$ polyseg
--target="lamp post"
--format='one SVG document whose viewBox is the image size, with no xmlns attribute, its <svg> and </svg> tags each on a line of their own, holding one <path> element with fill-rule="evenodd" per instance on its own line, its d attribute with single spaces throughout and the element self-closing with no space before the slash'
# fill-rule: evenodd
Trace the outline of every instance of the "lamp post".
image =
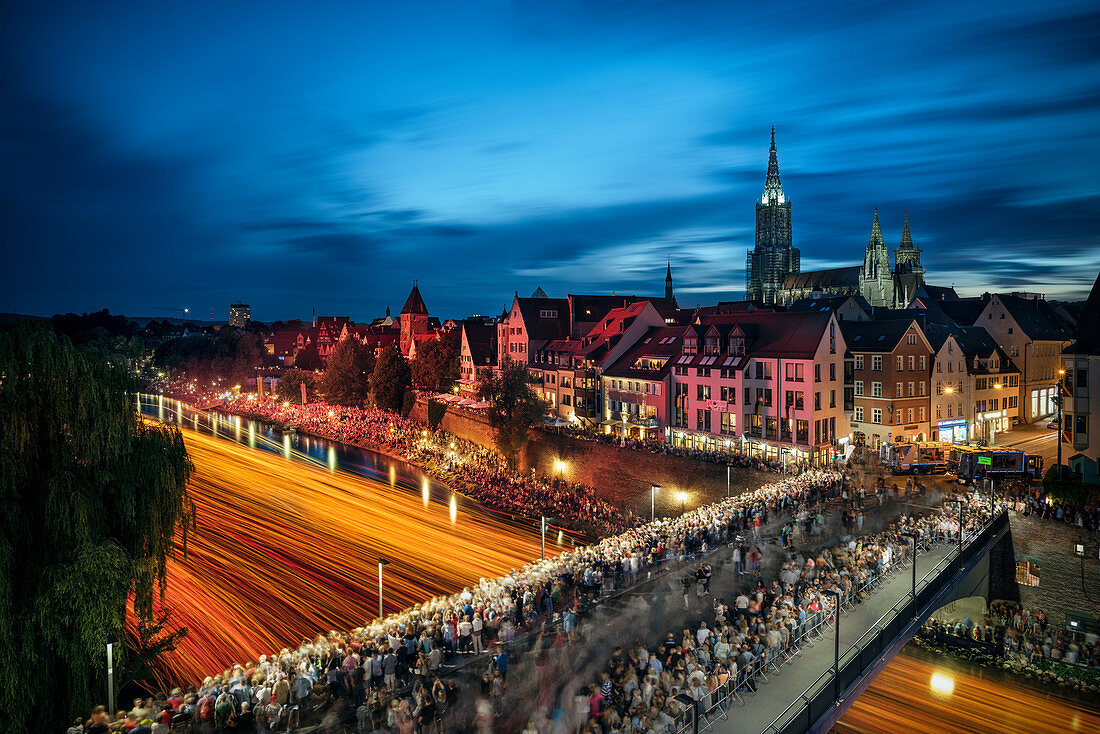
<svg viewBox="0 0 1100 734">
<path fill-rule="evenodd" d="M 916 612 L 915 606 L 916 602 L 916 590 L 917 568 L 917 543 L 918 537 L 916 533 L 910 532 L 903 532 L 901 536 L 909 538 L 912 542 L 912 594 L 914 602 L 914 615 Z"/>
<path fill-rule="evenodd" d="M 956 500 L 959 510 L 957 521 L 958 523 L 958 546 L 960 557 L 962 552 L 964 536 L 964 525 L 963 521 L 964 503 L 963 499 Z"/>
<path fill-rule="evenodd" d="M 660 485 L 656 484 L 651 484 L 651 522 L 655 521 L 655 496 L 656 492 L 660 489 Z"/>
<path fill-rule="evenodd" d="M 115 695 L 114 682 L 113 659 L 113 646 L 118 643 L 118 638 L 113 634 L 108 634 L 106 642 L 108 690 L 108 712 L 115 712 Z"/>
<path fill-rule="evenodd" d="M 391 562 L 386 559 L 380 557 L 378 563 L 378 595 L 379 615 L 379 619 L 383 619 L 383 567 Z"/>
<path fill-rule="evenodd" d="M 727 463 L 727 499 L 731 498 L 730 497 L 731 473 L 732 464 Z"/>
<path fill-rule="evenodd" d="M 680 499 L 681 505 L 681 515 L 683 515 L 685 511 L 685 504 L 687 496 L 686 492 L 680 491 L 678 494 L 678 498 Z"/>
<path fill-rule="evenodd" d="M 541 524 L 541 558 L 544 562 L 545 558 L 545 548 L 546 526 L 546 520 L 545 516 L 540 516 Z"/>
<path fill-rule="evenodd" d="M 834 627 L 834 668 L 833 672 L 834 694 L 834 701 L 839 701 L 839 664 L 840 642 L 841 597 L 840 592 L 835 590 L 823 590 L 822 593 L 833 597 L 835 601 L 835 605 L 836 615 Z"/>
<path fill-rule="evenodd" d="M 1062 408 L 1063 398 L 1063 385 L 1065 369 L 1058 369 L 1059 378 L 1057 384 L 1057 406 L 1058 410 L 1057 421 L 1057 454 L 1058 478 L 1062 480 L 1062 467 L 1061 462 L 1062 458 L 1063 412 Z"/>
</svg>

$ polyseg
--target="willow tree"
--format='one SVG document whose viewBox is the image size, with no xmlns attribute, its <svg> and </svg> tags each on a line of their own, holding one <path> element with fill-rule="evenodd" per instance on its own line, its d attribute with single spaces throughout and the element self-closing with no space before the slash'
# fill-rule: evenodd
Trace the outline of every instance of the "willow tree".
<svg viewBox="0 0 1100 734">
<path fill-rule="evenodd" d="M 178 429 L 140 421 L 135 411 L 135 382 L 124 358 L 76 351 L 69 340 L 45 328 L 22 325 L 0 329 L 0 610 L 0 731 L 61 731 L 70 715 L 87 715 L 93 702 L 106 703 L 105 641 L 111 635 L 123 640 L 127 604 L 131 594 L 140 629 L 156 629 L 163 621 L 156 602 L 164 591 L 166 563 L 173 553 L 177 531 L 185 542 L 195 514 L 185 486 L 192 468 Z"/>
</svg>

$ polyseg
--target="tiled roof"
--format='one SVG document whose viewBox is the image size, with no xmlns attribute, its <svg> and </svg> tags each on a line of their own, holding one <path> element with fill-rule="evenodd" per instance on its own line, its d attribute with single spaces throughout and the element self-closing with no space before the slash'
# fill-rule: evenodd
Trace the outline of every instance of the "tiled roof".
<svg viewBox="0 0 1100 734">
<path fill-rule="evenodd" d="M 1077 342 L 1065 351 L 1076 354 L 1085 354 L 1100 355 L 1100 275 L 1099 273 L 1078 320 Z"/>
<path fill-rule="evenodd" d="M 603 374 L 607 376 L 651 380 L 662 380 L 668 373 L 674 359 L 681 352 L 683 336 L 689 327 L 679 326 L 666 326 L 650 328 L 634 347 L 628 350 L 616 361 L 605 368 Z M 659 370 L 636 369 L 632 366 L 639 360 L 648 357 L 667 360 Z"/>
<path fill-rule="evenodd" d="M 567 299 L 551 298 L 517 298 L 518 306 L 521 313 L 528 337 L 532 341 L 545 341 L 563 338 L 569 335 L 569 304 Z M 556 312 L 555 316 L 543 316 L 542 312 Z"/>
<path fill-rule="evenodd" d="M 832 317 L 831 312 L 785 312 L 753 311 L 736 314 L 722 314 L 702 315 L 698 317 L 699 324 L 695 327 L 699 335 L 700 345 L 704 344 L 706 331 L 713 325 L 719 333 L 720 343 L 726 340 L 730 331 L 737 325 L 746 333 L 747 355 L 774 358 L 812 358 L 816 352 L 826 328 Z M 721 348 L 724 354 L 726 345 L 722 343 Z"/>
<path fill-rule="evenodd" d="M 850 352 L 856 353 L 867 352 L 892 352 L 915 319 L 880 320 L 864 322 L 844 321 L 840 323 L 847 348 Z"/>
<path fill-rule="evenodd" d="M 1018 296 L 997 294 L 999 299 L 1026 335 L 1034 340 L 1072 340 L 1074 335 L 1071 328 L 1049 303 L 1042 299 L 1023 298 Z"/>
<path fill-rule="evenodd" d="M 494 365 L 496 358 L 496 346 L 497 330 L 495 325 L 486 325 L 482 323 L 473 323 L 464 321 L 462 327 L 475 366 Z"/>
<path fill-rule="evenodd" d="M 783 289 L 810 289 L 839 288 L 848 287 L 859 288 L 859 278 L 860 266 L 845 267 L 797 273 L 787 277 L 783 284 Z"/>
<path fill-rule="evenodd" d="M 818 298 L 804 298 L 793 301 L 787 306 L 788 310 L 793 312 L 806 311 L 835 311 L 842 307 L 851 300 L 867 314 L 871 314 L 872 308 L 863 295 L 850 295 L 829 296 Z"/>
<path fill-rule="evenodd" d="M 400 313 L 403 314 L 423 314 L 427 315 L 428 311 L 420 293 L 417 285 L 414 285 L 406 302 Z"/>
</svg>

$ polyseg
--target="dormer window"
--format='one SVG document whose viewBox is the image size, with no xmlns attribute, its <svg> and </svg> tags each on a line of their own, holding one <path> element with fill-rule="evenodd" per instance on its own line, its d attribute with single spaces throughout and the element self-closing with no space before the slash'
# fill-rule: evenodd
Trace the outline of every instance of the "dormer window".
<svg viewBox="0 0 1100 734">
<path fill-rule="evenodd" d="M 730 354 L 733 356 L 744 356 L 745 352 L 745 341 L 743 335 L 738 334 L 730 337 Z"/>
</svg>

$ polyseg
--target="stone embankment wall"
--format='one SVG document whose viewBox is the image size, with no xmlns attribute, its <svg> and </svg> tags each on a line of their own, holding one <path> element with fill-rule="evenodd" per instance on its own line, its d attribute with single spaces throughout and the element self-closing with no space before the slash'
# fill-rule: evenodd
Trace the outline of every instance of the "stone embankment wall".
<svg viewBox="0 0 1100 734">
<path fill-rule="evenodd" d="M 1016 583 L 1018 599 L 1025 607 L 1043 610 L 1054 623 L 1063 624 L 1065 612 L 1075 612 L 1100 617 L 1100 539 L 1097 535 L 1063 523 L 1011 514 L 1010 523 L 1013 559 L 1012 570 L 1016 582 L 1022 578 L 1016 574 L 1016 564 L 1028 562 L 1038 566 L 1038 585 Z M 1075 555 L 1074 550 L 1077 543 L 1084 544 L 1084 557 Z"/>
<path fill-rule="evenodd" d="M 688 509 L 724 498 L 727 490 L 727 471 L 725 465 L 682 457 L 648 453 L 532 429 L 530 443 L 516 460 L 521 470 L 551 477 L 561 476 L 564 480 L 592 485 L 602 499 L 618 503 L 642 515 L 650 513 L 650 488 L 653 483 L 661 486 L 655 497 L 657 516 L 679 514 L 681 510 L 680 492 L 684 493 L 683 508 Z M 440 426 L 444 431 L 482 446 L 493 448 L 492 432 L 485 419 L 478 413 L 449 407 Z M 735 468 L 730 471 L 730 492 L 735 495 L 774 479 L 776 475 L 745 469 Z M 411 416 L 420 420 L 426 420 L 426 411 L 419 404 Z"/>
</svg>

